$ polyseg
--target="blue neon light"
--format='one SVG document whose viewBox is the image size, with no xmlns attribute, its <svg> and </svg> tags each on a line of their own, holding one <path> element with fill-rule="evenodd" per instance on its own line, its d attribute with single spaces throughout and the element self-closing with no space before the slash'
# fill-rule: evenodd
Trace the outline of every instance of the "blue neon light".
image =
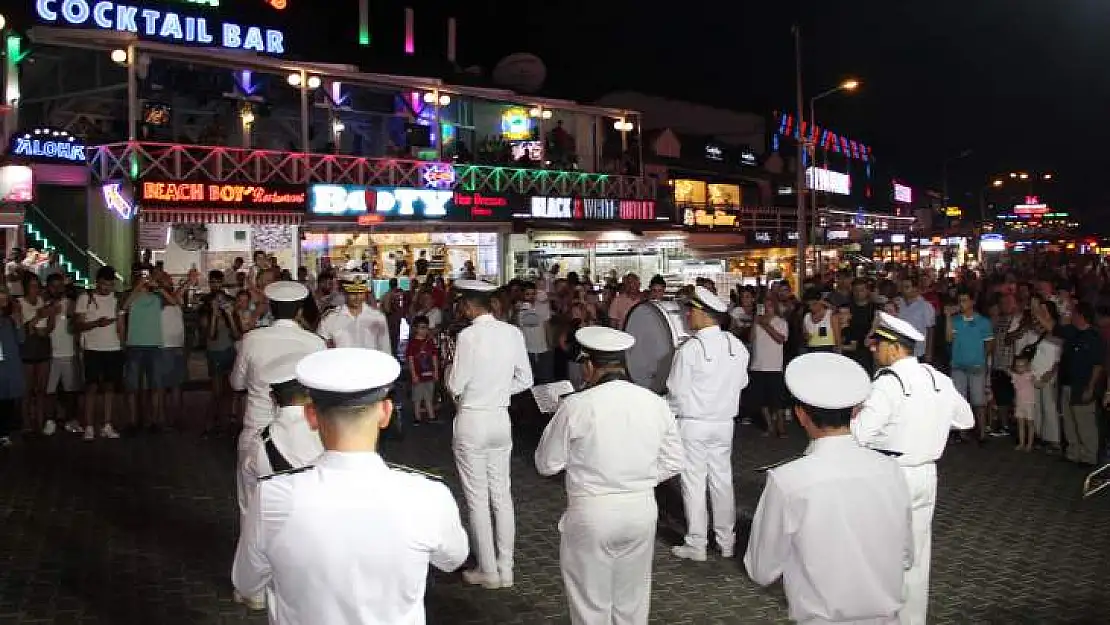
<svg viewBox="0 0 1110 625">
<path fill-rule="evenodd" d="M 183 15 L 177 12 L 141 7 L 109 1 L 73 0 L 35 0 L 38 18 L 47 23 L 63 23 L 74 26 L 87 26 L 99 29 L 133 33 L 148 38 L 174 43 L 186 43 L 215 46 L 229 49 L 251 51 L 275 55 L 284 54 L 284 33 L 279 30 L 254 26 L 244 26 L 231 22 L 216 22 L 212 30 L 208 18 Z"/>
</svg>

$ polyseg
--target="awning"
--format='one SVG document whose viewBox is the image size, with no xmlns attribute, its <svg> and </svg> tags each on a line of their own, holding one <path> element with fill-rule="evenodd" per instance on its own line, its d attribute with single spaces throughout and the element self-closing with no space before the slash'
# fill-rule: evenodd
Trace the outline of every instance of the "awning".
<svg viewBox="0 0 1110 625">
<path fill-rule="evenodd" d="M 303 223 L 303 212 L 285 211 L 232 210 L 204 208 L 174 209 L 153 209 L 141 208 L 139 214 L 140 221 L 147 223 L 175 223 L 232 224 L 255 225 L 299 225 Z"/>
</svg>

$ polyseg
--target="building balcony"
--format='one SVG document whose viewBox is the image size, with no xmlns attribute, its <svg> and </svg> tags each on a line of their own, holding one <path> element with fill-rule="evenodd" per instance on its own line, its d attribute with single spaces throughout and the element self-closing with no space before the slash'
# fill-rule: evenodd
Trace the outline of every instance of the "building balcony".
<svg viewBox="0 0 1110 625">
<path fill-rule="evenodd" d="M 399 159 L 358 157 L 354 156 L 146 142 L 127 142 L 102 145 L 92 149 L 89 165 L 95 180 L 102 181 L 148 178 L 169 181 L 195 181 L 298 184 L 324 183 L 369 186 L 425 187 L 427 171 L 432 167 L 441 175 L 448 165 L 453 169 L 455 188 L 475 192 L 543 196 L 655 200 L 656 196 L 655 180 L 643 177 L 453 163 L 449 164 Z"/>
</svg>

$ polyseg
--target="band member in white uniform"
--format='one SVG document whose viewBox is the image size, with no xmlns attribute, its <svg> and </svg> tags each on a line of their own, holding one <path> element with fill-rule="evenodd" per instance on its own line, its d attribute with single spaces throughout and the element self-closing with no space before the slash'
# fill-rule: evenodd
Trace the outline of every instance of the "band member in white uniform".
<svg viewBox="0 0 1110 625">
<path fill-rule="evenodd" d="M 807 625 L 842 624 L 898 625 L 897 614 L 902 606 L 903 577 L 912 560 L 913 547 L 909 491 L 895 459 L 860 446 L 853 438 L 848 425 L 872 386 L 865 370 L 851 359 L 833 353 L 812 353 L 795 358 L 785 369 L 785 383 L 797 402 L 793 411 L 813 443 L 805 456 L 770 470 L 754 519 L 744 563 L 751 579 L 761 585 L 769 585 L 782 577 L 791 620 Z"/>
<path fill-rule="evenodd" d="M 654 545 L 658 513 L 653 488 L 682 470 L 683 448 L 675 419 L 664 398 L 629 381 L 623 363 L 626 351 L 636 342 L 633 336 L 607 327 L 593 326 L 579 329 L 574 337 L 584 350 L 581 358 L 587 389 L 564 397 L 544 433 L 535 454 L 536 467 L 542 475 L 553 475 L 565 470 L 568 507 L 560 521 L 560 563 L 573 625 L 645 625 L 648 621 Z"/>
<path fill-rule="evenodd" d="M 322 318 L 317 332 L 327 343 L 329 347 L 355 347 L 380 350 L 388 354 L 392 352 L 387 318 L 381 311 L 367 304 L 369 288 L 365 282 L 359 279 L 344 282 L 343 288 L 346 293 L 346 304 L 333 309 Z"/>
<path fill-rule="evenodd" d="M 246 407 L 243 417 L 243 427 L 238 439 L 237 484 L 237 496 L 241 519 L 246 514 L 250 494 L 257 480 L 248 473 L 247 464 L 252 457 L 251 450 L 261 430 L 268 426 L 275 417 L 276 409 L 266 372 L 273 363 L 291 353 L 302 355 L 325 349 L 325 343 L 317 336 L 301 328 L 295 319 L 309 293 L 306 287 L 296 282 L 282 281 L 269 284 L 263 291 L 275 320 L 272 326 L 252 330 L 243 337 L 230 379 L 231 387 L 238 391 L 247 390 Z M 262 609 L 261 597 L 235 597 L 253 609 Z"/>
<path fill-rule="evenodd" d="M 310 425 L 318 431 L 326 451 L 313 465 L 262 478 L 238 546 L 232 574 L 236 589 L 248 597 L 266 591 L 271 625 L 362 625 L 368 623 L 419 625 L 425 624 L 424 598 L 429 564 L 445 572 L 459 568 L 469 552 L 457 505 L 447 487 L 422 475 L 390 469 L 375 450 L 381 428 L 387 427 L 393 408 L 387 395 L 401 368 L 395 358 L 376 350 L 339 348 L 311 354 L 298 363 L 297 379 L 309 390 L 312 401 L 304 410 Z"/>
<path fill-rule="evenodd" d="M 949 378 L 928 365 L 919 363 L 913 355 L 915 344 L 925 338 L 907 322 L 880 311 L 872 349 L 880 369 L 876 372 L 871 393 L 851 425 L 851 433 L 861 445 L 896 453 L 910 492 L 913 512 L 914 557 L 913 566 L 905 575 L 905 606 L 900 613 L 900 622 L 906 625 L 926 625 L 931 548 L 931 523 L 936 503 L 937 485 L 936 462 L 942 455 L 952 429 L 967 430 L 975 426 L 974 414 L 968 402 L 957 391 Z"/>
<path fill-rule="evenodd" d="M 731 460 L 734 426 L 741 392 L 748 384 L 749 353 L 744 345 L 732 334 L 721 330 L 720 317 L 727 312 L 728 304 L 704 287 L 696 287 L 691 297 L 685 300 L 689 328 L 693 334 L 676 352 L 667 382 L 668 401 L 677 418 L 685 449 L 685 465 L 680 476 L 687 526 L 685 544 L 673 548 L 672 553 L 677 557 L 699 561 L 706 560 L 708 529 L 706 490 L 708 481 L 713 514 L 713 526 L 717 544 L 724 558 L 734 556 L 736 519 Z"/>
<path fill-rule="evenodd" d="M 325 452 L 318 434 L 309 425 L 305 417 L 304 408 L 309 402 L 308 391 L 296 378 L 296 366 L 307 354 L 293 352 L 277 359 L 269 365 L 262 375 L 269 381 L 278 412 L 274 420 L 259 432 L 252 445 L 246 464 L 246 474 L 255 480 L 269 474 L 307 466 Z M 249 490 L 252 494 L 256 484 L 252 484 Z"/>
<path fill-rule="evenodd" d="M 476 280 L 458 280 L 454 284 L 461 296 L 460 311 L 472 323 L 458 334 L 455 359 L 447 374 L 446 387 L 455 399 L 458 410 L 454 423 L 453 449 L 461 483 L 465 496 L 478 564 L 477 570 L 464 572 L 464 581 L 491 589 L 510 587 L 513 583 L 515 520 L 510 490 L 511 426 L 508 410 L 511 396 L 529 389 L 534 382 L 523 336 L 518 328 L 496 319 L 489 311 L 489 299 L 496 286 Z"/>
</svg>

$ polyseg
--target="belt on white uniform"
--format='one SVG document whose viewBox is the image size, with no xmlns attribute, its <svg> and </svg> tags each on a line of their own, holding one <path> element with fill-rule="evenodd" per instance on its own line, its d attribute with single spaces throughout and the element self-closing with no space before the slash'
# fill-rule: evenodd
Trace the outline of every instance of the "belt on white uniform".
<svg viewBox="0 0 1110 625">
<path fill-rule="evenodd" d="M 655 495 L 654 489 L 650 490 L 632 491 L 607 493 L 589 494 L 568 494 L 568 503 L 607 500 L 638 500 L 650 496 L 653 500 Z"/>
</svg>

